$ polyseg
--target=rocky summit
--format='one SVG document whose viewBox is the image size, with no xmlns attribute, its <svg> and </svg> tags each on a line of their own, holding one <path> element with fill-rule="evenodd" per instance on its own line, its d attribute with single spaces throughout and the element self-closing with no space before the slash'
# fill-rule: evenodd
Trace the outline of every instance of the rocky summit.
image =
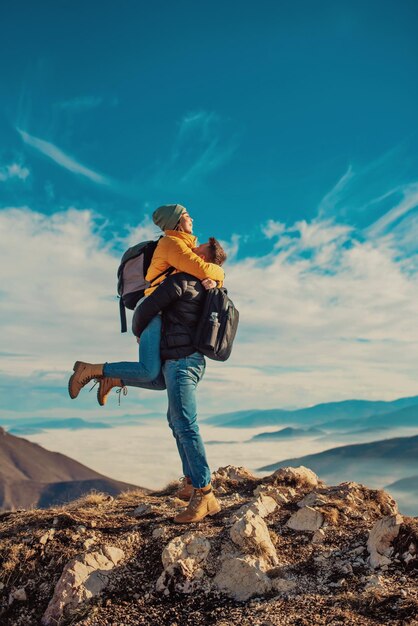
<svg viewBox="0 0 418 626">
<path fill-rule="evenodd" d="M 114 497 L 94 492 L 67 505 L 43 510 L 22 510 L 0 514 L 0 625 L 87 626 L 204 626 L 338 625 L 342 624 L 418 626 L 418 519 L 400 515 L 395 501 L 387 493 L 352 482 L 328 487 L 310 469 L 285 467 L 259 480 L 246 469 L 229 466 L 213 473 L 213 486 L 223 509 L 219 514 L 194 525 L 176 525 L 171 520 L 185 504 L 175 497 L 176 484 L 169 485 L 164 491 L 149 493 L 143 490 L 129 491 Z"/>
</svg>

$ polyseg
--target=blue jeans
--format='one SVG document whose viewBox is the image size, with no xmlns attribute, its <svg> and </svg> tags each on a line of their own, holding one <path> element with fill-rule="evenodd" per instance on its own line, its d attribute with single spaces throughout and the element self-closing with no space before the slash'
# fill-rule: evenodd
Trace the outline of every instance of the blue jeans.
<svg viewBox="0 0 418 626">
<path fill-rule="evenodd" d="M 196 395 L 195 394 L 197 385 L 203 377 L 205 370 L 205 359 L 201 353 L 196 352 L 191 355 L 180 359 L 164 361 L 163 372 L 167 389 L 168 399 L 168 406 L 167 419 L 175 439 L 182 464 L 183 474 L 191 479 L 194 488 L 201 488 L 207 485 L 211 479 L 211 475 L 197 421 Z"/>
<path fill-rule="evenodd" d="M 183 474 L 191 479 L 194 488 L 201 488 L 207 485 L 211 479 L 211 475 L 197 421 L 196 397 L 195 393 L 197 385 L 203 377 L 205 370 L 205 359 L 201 353 L 196 352 L 189 356 L 179 359 L 168 360 L 163 364 L 162 371 L 157 378 L 150 382 L 141 382 L 137 380 L 124 378 L 123 381 L 125 385 L 149 389 L 159 390 L 167 388 L 168 400 L 167 420 L 175 439 L 182 464 Z"/>
<path fill-rule="evenodd" d="M 138 383 L 152 383 L 154 380 L 158 384 L 150 386 L 151 389 L 165 389 L 165 385 L 161 387 L 163 379 L 161 375 L 161 367 L 160 348 L 162 319 L 161 315 L 156 315 L 149 323 L 141 335 L 139 349 L 139 358 L 138 362 L 125 362 L 105 363 L 103 370 L 104 376 L 108 377 L 121 379 L 123 384 L 133 386 L 143 386 Z"/>
</svg>

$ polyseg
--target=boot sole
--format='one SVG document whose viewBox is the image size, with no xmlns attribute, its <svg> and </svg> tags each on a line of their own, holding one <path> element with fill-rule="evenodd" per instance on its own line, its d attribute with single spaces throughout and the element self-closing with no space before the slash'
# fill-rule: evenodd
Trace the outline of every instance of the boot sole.
<svg viewBox="0 0 418 626">
<path fill-rule="evenodd" d="M 107 398 L 103 401 L 102 399 L 102 402 L 99 393 L 100 395 L 100 385 L 99 388 L 97 392 L 97 399 L 98 403 L 100 406 L 104 406 L 106 404 Z"/>
<path fill-rule="evenodd" d="M 79 366 L 80 366 L 81 362 L 77 361 L 76 361 L 73 366 L 73 370 L 74 372 L 71 376 L 68 383 L 68 392 L 71 399 L 76 399 L 78 396 L 78 392 L 75 396 L 72 392 L 71 389 L 71 384 L 74 377 Z"/>
</svg>

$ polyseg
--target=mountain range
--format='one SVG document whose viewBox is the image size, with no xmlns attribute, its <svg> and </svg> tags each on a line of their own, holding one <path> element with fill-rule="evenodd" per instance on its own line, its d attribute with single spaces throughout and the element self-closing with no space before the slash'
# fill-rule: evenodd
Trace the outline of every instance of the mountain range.
<svg viewBox="0 0 418 626">
<path fill-rule="evenodd" d="M 409 407 L 414 407 L 418 409 L 418 396 L 387 401 L 349 400 L 339 402 L 324 403 L 305 408 L 293 410 L 274 409 L 262 410 L 254 409 L 215 415 L 203 420 L 208 424 L 223 427 L 229 427 L 244 428 L 266 426 L 299 426 L 304 424 L 315 425 L 322 427 L 326 425 L 330 426 L 335 423 L 344 421 L 351 427 L 354 419 L 364 428 L 364 419 L 374 416 L 376 420 L 380 416 L 392 413 L 397 413 L 402 409 Z"/>
<path fill-rule="evenodd" d="M 130 489 L 137 489 L 137 486 L 114 480 L 94 471 L 78 462 L 62 454 L 49 451 L 42 447 L 23 438 L 15 436 L 0 428 L 0 510 L 12 510 L 34 506 L 42 508 L 67 502 L 94 490 L 114 495 Z"/>
</svg>

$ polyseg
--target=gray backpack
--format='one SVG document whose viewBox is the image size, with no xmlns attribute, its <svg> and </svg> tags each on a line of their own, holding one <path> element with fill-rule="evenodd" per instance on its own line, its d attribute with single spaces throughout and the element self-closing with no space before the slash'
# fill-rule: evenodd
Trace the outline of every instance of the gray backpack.
<svg viewBox="0 0 418 626">
<path fill-rule="evenodd" d="M 121 333 L 127 332 L 126 309 L 134 310 L 138 302 L 144 295 L 145 290 L 152 285 L 145 278 L 153 255 L 159 240 L 155 241 L 150 240 L 138 243 L 126 250 L 122 257 L 117 273 L 117 289 L 119 300 L 121 327 Z M 174 270 L 173 266 L 169 268 L 154 278 L 153 282 L 162 276 L 171 274 Z"/>
</svg>

